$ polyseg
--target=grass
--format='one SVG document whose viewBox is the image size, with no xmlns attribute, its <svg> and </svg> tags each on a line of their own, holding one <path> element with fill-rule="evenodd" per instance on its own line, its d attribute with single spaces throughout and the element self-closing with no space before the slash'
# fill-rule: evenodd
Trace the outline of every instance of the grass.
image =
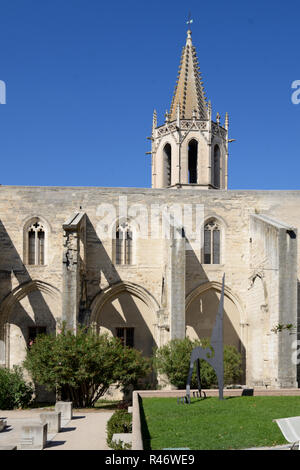
<svg viewBox="0 0 300 470">
<path fill-rule="evenodd" d="M 92 410 L 97 410 L 110 411 L 118 409 L 120 404 L 120 400 L 114 400 L 100 399 L 95 403 L 94 407 L 85 408 Z M 45 402 L 37 402 L 33 401 L 29 406 L 22 408 L 25 409 L 30 409 L 43 408 L 51 410 L 55 408 L 55 403 Z M 80 408 L 80 409 L 84 409 L 84 408 Z"/>
<path fill-rule="evenodd" d="M 120 400 L 113 400 L 99 399 L 95 404 L 94 409 L 111 410 L 117 410 L 120 402 Z"/>
<path fill-rule="evenodd" d="M 38 402 L 34 401 L 27 406 L 22 409 L 29 409 L 44 408 L 54 409 L 55 404 L 52 402 Z"/>
<path fill-rule="evenodd" d="M 248 397 L 227 397 L 221 402 L 217 398 L 211 397 L 204 399 L 192 399 L 191 405 L 177 405 L 177 398 L 143 398 L 141 409 L 142 430 L 145 450 L 156 450 L 166 448 L 174 448 L 187 447 L 193 450 L 211 450 L 240 449 L 252 447 L 273 446 L 287 443 L 277 425 L 271 421 L 274 419 L 293 416 L 300 416 L 300 397 L 287 396 L 265 397 Z"/>
</svg>

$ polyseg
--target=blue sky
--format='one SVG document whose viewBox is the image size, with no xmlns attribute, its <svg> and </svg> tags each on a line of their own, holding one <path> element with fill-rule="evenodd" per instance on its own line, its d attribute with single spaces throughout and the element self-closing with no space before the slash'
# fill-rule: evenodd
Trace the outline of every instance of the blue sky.
<svg viewBox="0 0 300 470">
<path fill-rule="evenodd" d="M 217 110 L 223 117 L 228 110 L 230 121 L 230 137 L 237 140 L 230 145 L 229 189 L 300 189 L 300 105 L 291 104 L 291 82 L 300 79 L 300 50 L 299 46 L 300 2 L 296 0 L 214 1 L 210 2 L 167 0 L 138 1 L 66 0 L 0 0 L 0 80 L 6 81 L 7 103 L 0 106 L 0 150 L 1 166 L 0 183 L 9 185 L 100 186 L 151 187 L 150 156 L 144 154 L 151 149 L 146 137 L 150 135 L 153 109 L 157 109 L 159 123 L 163 123 L 164 112 L 170 105 L 178 69 L 181 50 L 186 38 L 186 19 L 190 10 L 193 18 L 192 33 L 193 43 L 196 47 L 206 94 L 212 102 L 214 118 Z"/>
</svg>

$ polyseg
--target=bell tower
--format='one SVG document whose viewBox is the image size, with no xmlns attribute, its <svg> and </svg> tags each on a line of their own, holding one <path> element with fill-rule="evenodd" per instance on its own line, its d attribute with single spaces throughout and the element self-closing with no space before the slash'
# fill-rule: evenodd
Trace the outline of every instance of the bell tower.
<svg viewBox="0 0 300 470">
<path fill-rule="evenodd" d="M 170 110 L 165 112 L 165 124 L 157 126 L 157 113 L 154 111 L 151 137 L 152 145 L 152 188 L 159 188 L 175 187 L 205 189 L 227 189 L 228 133 L 228 114 L 226 113 L 224 125 L 223 126 L 218 112 L 215 121 L 212 120 L 212 111 L 211 102 L 207 103 L 197 58 L 196 50 L 192 43 L 191 32 L 190 28 L 187 32 L 186 45 L 182 48 L 182 52 L 177 79 Z"/>
</svg>

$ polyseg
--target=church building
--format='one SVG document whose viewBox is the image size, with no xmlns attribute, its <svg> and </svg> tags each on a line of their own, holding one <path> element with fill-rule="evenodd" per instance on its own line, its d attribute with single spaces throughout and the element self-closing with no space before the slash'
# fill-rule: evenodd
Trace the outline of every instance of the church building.
<svg viewBox="0 0 300 470">
<path fill-rule="evenodd" d="M 0 366 L 22 365 L 29 344 L 38 334 L 56 332 L 62 320 L 76 332 L 77 324 L 92 325 L 99 333 L 108 332 L 150 357 L 154 347 L 161 346 L 174 338 L 210 338 L 214 326 L 222 285 L 222 278 L 225 273 L 224 308 L 224 343 L 235 346 L 242 355 L 243 381 L 247 386 L 285 388 L 298 387 L 295 355 L 299 306 L 297 298 L 299 266 L 297 229 L 300 224 L 300 191 L 286 191 L 228 190 L 229 117 L 227 113 L 223 123 L 219 114 L 213 119 L 211 103 L 206 100 L 195 47 L 188 29 L 170 110 L 165 114 L 164 123 L 159 126 L 156 111 L 153 116 L 151 140 L 152 188 L 48 187 L 0 186 Z M 291 330 L 276 331 L 277 325 L 294 325 Z"/>
</svg>

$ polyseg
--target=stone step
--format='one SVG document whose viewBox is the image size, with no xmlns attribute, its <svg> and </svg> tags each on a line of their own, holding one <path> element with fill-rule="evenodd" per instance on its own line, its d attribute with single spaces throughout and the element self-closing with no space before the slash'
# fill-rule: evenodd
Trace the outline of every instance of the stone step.
<svg viewBox="0 0 300 470">
<path fill-rule="evenodd" d="M 0 419 L 0 432 L 4 430 L 7 425 L 7 424 L 6 420 L 2 419 Z"/>
</svg>

